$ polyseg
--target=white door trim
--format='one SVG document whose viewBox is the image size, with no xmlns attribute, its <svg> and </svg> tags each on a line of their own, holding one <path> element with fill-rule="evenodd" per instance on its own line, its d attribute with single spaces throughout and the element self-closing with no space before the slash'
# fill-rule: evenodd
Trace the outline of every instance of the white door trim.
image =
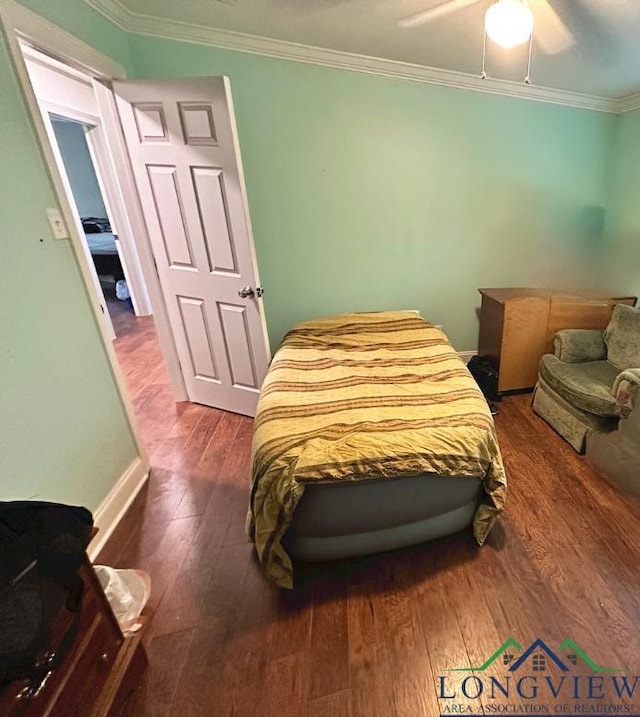
<svg viewBox="0 0 640 717">
<path fill-rule="evenodd" d="M 35 95 L 40 108 L 48 114 L 52 114 L 64 117 L 89 127 L 97 127 L 99 122 L 99 118 L 90 113 L 78 111 L 77 109 L 71 108 L 65 105 L 40 99 Z"/>
<path fill-rule="evenodd" d="M 149 459 L 140 435 L 134 411 L 103 316 L 100 299 L 92 282 L 91 271 L 82 249 L 82 240 L 75 225 L 74 214 L 66 194 L 35 94 L 32 88 L 19 41 L 21 37 L 51 54 L 97 76 L 106 77 L 126 77 L 124 68 L 88 45 L 11 0 L 0 0 L 0 21 L 15 74 L 19 83 L 38 142 L 63 219 L 67 225 L 71 241 L 84 282 L 87 294 L 122 403 L 137 447 L 138 454 L 147 468 Z"/>
</svg>

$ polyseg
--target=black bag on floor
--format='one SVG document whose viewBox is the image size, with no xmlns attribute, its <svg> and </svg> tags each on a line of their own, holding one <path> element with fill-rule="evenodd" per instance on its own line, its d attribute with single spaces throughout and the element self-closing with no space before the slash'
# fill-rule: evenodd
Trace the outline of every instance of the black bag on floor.
<svg viewBox="0 0 640 717">
<path fill-rule="evenodd" d="M 78 572 L 92 533 L 93 521 L 91 513 L 84 508 L 36 501 L 18 501 L 14 502 L 0 502 L 0 685 L 17 679 L 34 677 L 45 668 L 47 672 L 61 661 L 73 641 L 81 607 L 83 584 Z M 49 648 L 50 628 L 56 616 L 65 607 L 75 615 L 69 629 L 55 649 L 44 655 Z"/>
<path fill-rule="evenodd" d="M 498 379 L 497 360 L 489 356 L 473 356 L 468 363 L 468 368 L 485 397 L 489 403 L 500 401 L 501 397 L 498 391 Z"/>
</svg>

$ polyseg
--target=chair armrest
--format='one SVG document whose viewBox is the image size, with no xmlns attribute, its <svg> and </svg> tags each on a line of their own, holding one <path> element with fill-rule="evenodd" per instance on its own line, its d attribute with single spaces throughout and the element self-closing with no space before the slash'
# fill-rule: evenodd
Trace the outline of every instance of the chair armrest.
<svg viewBox="0 0 640 717">
<path fill-rule="evenodd" d="M 616 397 L 616 411 L 620 418 L 628 418 L 632 413 L 636 399 L 640 390 L 640 368 L 623 370 L 617 377 L 613 387 L 613 392 Z"/>
<path fill-rule="evenodd" d="M 590 361 L 605 360 L 607 351 L 603 336 L 603 331 L 597 330 L 575 329 L 566 329 L 557 332 L 554 337 L 554 351 L 557 358 L 566 363 L 578 363 Z"/>
</svg>

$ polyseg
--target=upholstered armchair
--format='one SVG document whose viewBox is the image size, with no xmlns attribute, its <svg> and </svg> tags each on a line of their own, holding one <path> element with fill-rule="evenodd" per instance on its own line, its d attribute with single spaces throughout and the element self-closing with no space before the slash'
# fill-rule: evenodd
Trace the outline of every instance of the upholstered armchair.
<svg viewBox="0 0 640 717">
<path fill-rule="evenodd" d="M 607 444 L 602 442 L 606 433 L 615 444 L 640 456 L 640 310 L 624 305 L 616 305 L 610 322 L 604 331 L 572 329 L 559 331 L 554 338 L 554 354 L 543 355 L 539 368 L 539 378 L 533 398 L 533 409 L 580 453 L 590 453 L 589 445 L 600 446 L 596 452 L 607 454 Z"/>
</svg>

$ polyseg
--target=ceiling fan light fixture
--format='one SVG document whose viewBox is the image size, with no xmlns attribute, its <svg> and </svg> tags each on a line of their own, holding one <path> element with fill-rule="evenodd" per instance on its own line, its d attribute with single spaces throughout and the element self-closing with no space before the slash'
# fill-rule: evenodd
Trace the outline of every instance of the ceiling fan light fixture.
<svg viewBox="0 0 640 717">
<path fill-rule="evenodd" d="M 495 43 L 507 49 L 512 48 L 529 40 L 533 31 L 534 20 L 532 12 L 525 1 L 519 0 L 496 0 L 488 9 L 485 16 L 485 28 L 487 36 Z"/>
</svg>

